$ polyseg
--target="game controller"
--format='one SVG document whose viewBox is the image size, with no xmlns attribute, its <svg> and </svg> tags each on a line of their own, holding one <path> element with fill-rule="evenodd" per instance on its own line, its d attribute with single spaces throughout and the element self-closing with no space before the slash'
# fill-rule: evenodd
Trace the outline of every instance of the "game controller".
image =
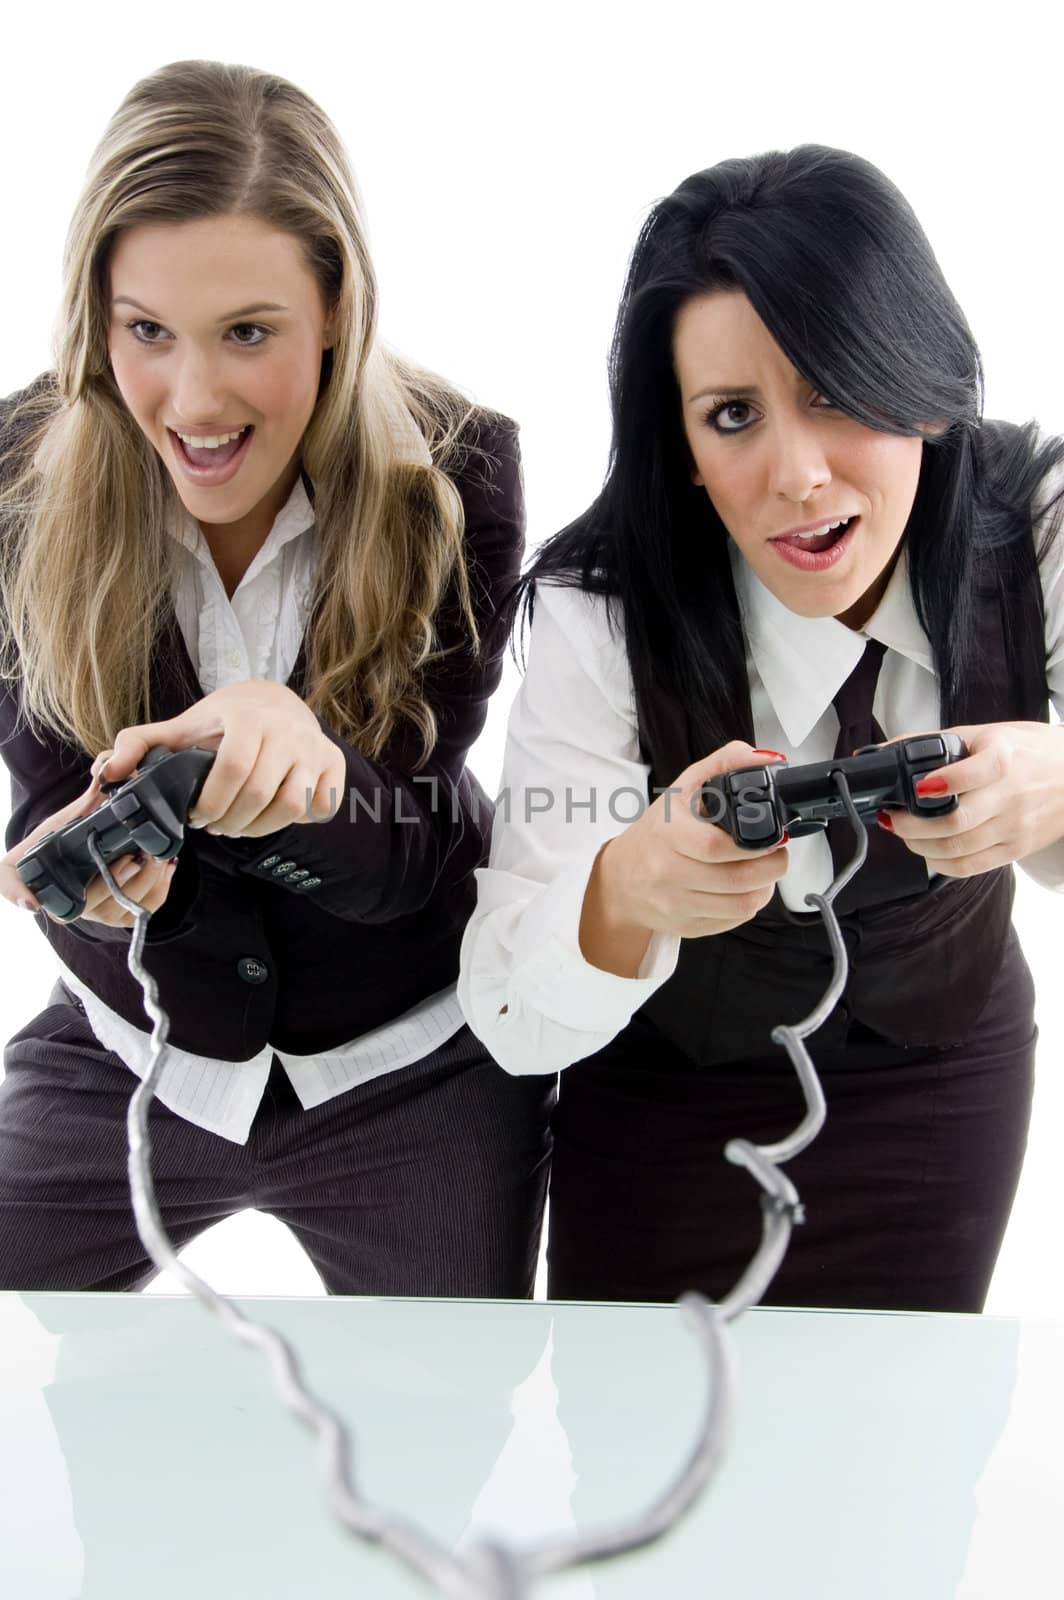
<svg viewBox="0 0 1064 1600">
<path fill-rule="evenodd" d="M 216 753 L 196 747 L 173 752 L 161 746 L 149 751 L 133 775 L 117 783 L 100 785 L 109 798 L 94 811 L 39 839 L 18 863 L 17 873 L 45 910 L 61 922 L 73 921 L 84 912 L 86 887 L 99 872 L 87 845 L 91 837 L 106 864 L 139 850 L 156 858 L 169 859 L 180 852 L 188 811 L 197 799 Z"/>
<path fill-rule="evenodd" d="M 919 797 L 914 786 L 921 776 L 964 758 L 968 753 L 962 738 L 952 733 L 937 733 L 863 748 L 850 757 L 791 767 L 785 763 L 753 766 L 722 774 L 703 785 L 701 796 L 705 818 L 725 829 L 742 849 L 765 849 L 781 842 L 785 831 L 793 838 L 825 830 L 829 822 L 848 814 L 833 775 L 844 773 L 857 812 L 868 827 L 874 823 L 880 808 L 895 806 L 923 816 L 943 816 L 957 808 L 956 795 Z"/>
</svg>

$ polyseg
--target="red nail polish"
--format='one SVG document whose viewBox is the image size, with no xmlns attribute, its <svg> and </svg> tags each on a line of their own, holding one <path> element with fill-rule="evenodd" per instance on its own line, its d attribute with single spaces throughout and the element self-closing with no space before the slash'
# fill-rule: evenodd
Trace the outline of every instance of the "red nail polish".
<svg viewBox="0 0 1064 1600">
<path fill-rule="evenodd" d="M 921 797 L 945 795 L 948 791 L 948 781 L 942 776 L 928 776 L 917 780 L 914 787 L 917 795 Z"/>
<path fill-rule="evenodd" d="M 880 809 L 877 814 L 877 821 L 879 825 L 888 831 L 893 832 L 894 828 L 893 822 L 889 812 L 885 809 Z"/>
<path fill-rule="evenodd" d="M 782 753 L 771 750 L 755 749 L 752 753 L 756 755 L 768 756 L 785 762 L 788 758 Z"/>
</svg>

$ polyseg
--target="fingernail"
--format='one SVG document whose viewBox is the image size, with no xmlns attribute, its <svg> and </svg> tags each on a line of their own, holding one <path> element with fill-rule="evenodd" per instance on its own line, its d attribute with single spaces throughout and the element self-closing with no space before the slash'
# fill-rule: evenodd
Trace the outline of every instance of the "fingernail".
<svg viewBox="0 0 1064 1600">
<path fill-rule="evenodd" d="M 33 899 L 29 897 L 20 897 L 17 902 L 20 908 L 35 913 L 40 909 L 38 903 Z"/>
<path fill-rule="evenodd" d="M 877 814 L 877 821 L 880 826 L 886 830 L 891 832 L 895 831 L 892 819 L 888 811 L 884 809 L 880 809 Z"/>
<path fill-rule="evenodd" d="M 176 866 L 179 858 L 176 856 L 167 859 L 166 864 L 171 867 Z"/>
<path fill-rule="evenodd" d="M 942 795 L 948 793 L 948 781 L 942 776 L 930 776 L 918 779 L 915 784 L 915 792 L 919 797 Z"/>
<path fill-rule="evenodd" d="M 763 749 L 755 749 L 752 753 L 756 755 L 760 755 L 774 758 L 786 762 L 787 758 L 783 753 L 771 750 Z"/>
</svg>

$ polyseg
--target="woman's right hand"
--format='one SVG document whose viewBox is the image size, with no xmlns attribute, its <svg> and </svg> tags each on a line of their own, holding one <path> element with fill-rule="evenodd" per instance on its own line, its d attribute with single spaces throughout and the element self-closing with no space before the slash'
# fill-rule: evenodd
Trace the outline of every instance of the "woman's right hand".
<svg viewBox="0 0 1064 1600">
<path fill-rule="evenodd" d="M 88 788 L 72 802 L 44 820 L 24 839 L 0 860 L 0 896 L 14 904 L 30 911 L 41 909 L 34 895 L 18 876 L 16 868 L 25 853 L 46 834 L 57 831 L 68 823 L 92 813 L 106 799 L 100 788 L 98 773 L 110 752 L 105 752 L 94 761 L 93 776 Z M 176 865 L 139 853 L 136 857 L 120 857 L 111 870 L 124 894 L 151 913 L 157 910 L 166 900 Z M 87 886 L 85 910 L 78 919 L 121 928 L 132 927 L 134 916 L 124 910 L 113 897 L 100 875 L 96 875 Z"/>
<path fill-rule="evenodd" d="M 759 852 L 740 848 L 728 833 L 699 814 L 698 796 L 707 780 L 742 767 L 762 764 L 767 753 L 735 740 L 682 772 L 673 786 L 599 852 L 586 891 L 580 929 L 580 945 L 586 960 L 609 971 L 634 977 L 654 931 L 690 939 L 720 934 L 751 920 L 771 899 L 776 884 L 788 869 L 786 842 Z"/>
</svg>

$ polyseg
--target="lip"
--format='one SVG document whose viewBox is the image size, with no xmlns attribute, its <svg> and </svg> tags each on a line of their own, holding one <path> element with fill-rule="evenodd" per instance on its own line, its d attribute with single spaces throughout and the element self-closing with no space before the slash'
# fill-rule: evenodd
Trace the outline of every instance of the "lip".
<svg viewBox="0 0 1064 1600">
<path fill-rule="evenodd" d="M 830 569 L 842 561 L 852 543 L 861 519 L 855 515 L 846 530 L 833 546 L 823 551 L 815 552 L 781 541 L 793 535 L 781 535 L 769 542 L 780 559 L 799 571 L 810 573 L 820 573 Z M 794 533 L 823 526 L 823 520 L 808 525 L 806 530 L 793 530 Z"/>
<path fill-rule="evenodd" d="M 211 432 L 197 435 L 201 437 L 217 437 L 221 434 L 238 432 L 245 426 L 248 430 L 236 453 L 229 461 L 218 467 L 197 467 L 188 459 L 176 430 L 168 427 L 167 432 L 173 458 L 182 475 L 188 481 L 199 486 L 220 486 L 229 482 L 239 470 L 249 450 L 256 431 L 254 425 L 243 424 L 236 427 L 212 428 Z"/>
</svg>

